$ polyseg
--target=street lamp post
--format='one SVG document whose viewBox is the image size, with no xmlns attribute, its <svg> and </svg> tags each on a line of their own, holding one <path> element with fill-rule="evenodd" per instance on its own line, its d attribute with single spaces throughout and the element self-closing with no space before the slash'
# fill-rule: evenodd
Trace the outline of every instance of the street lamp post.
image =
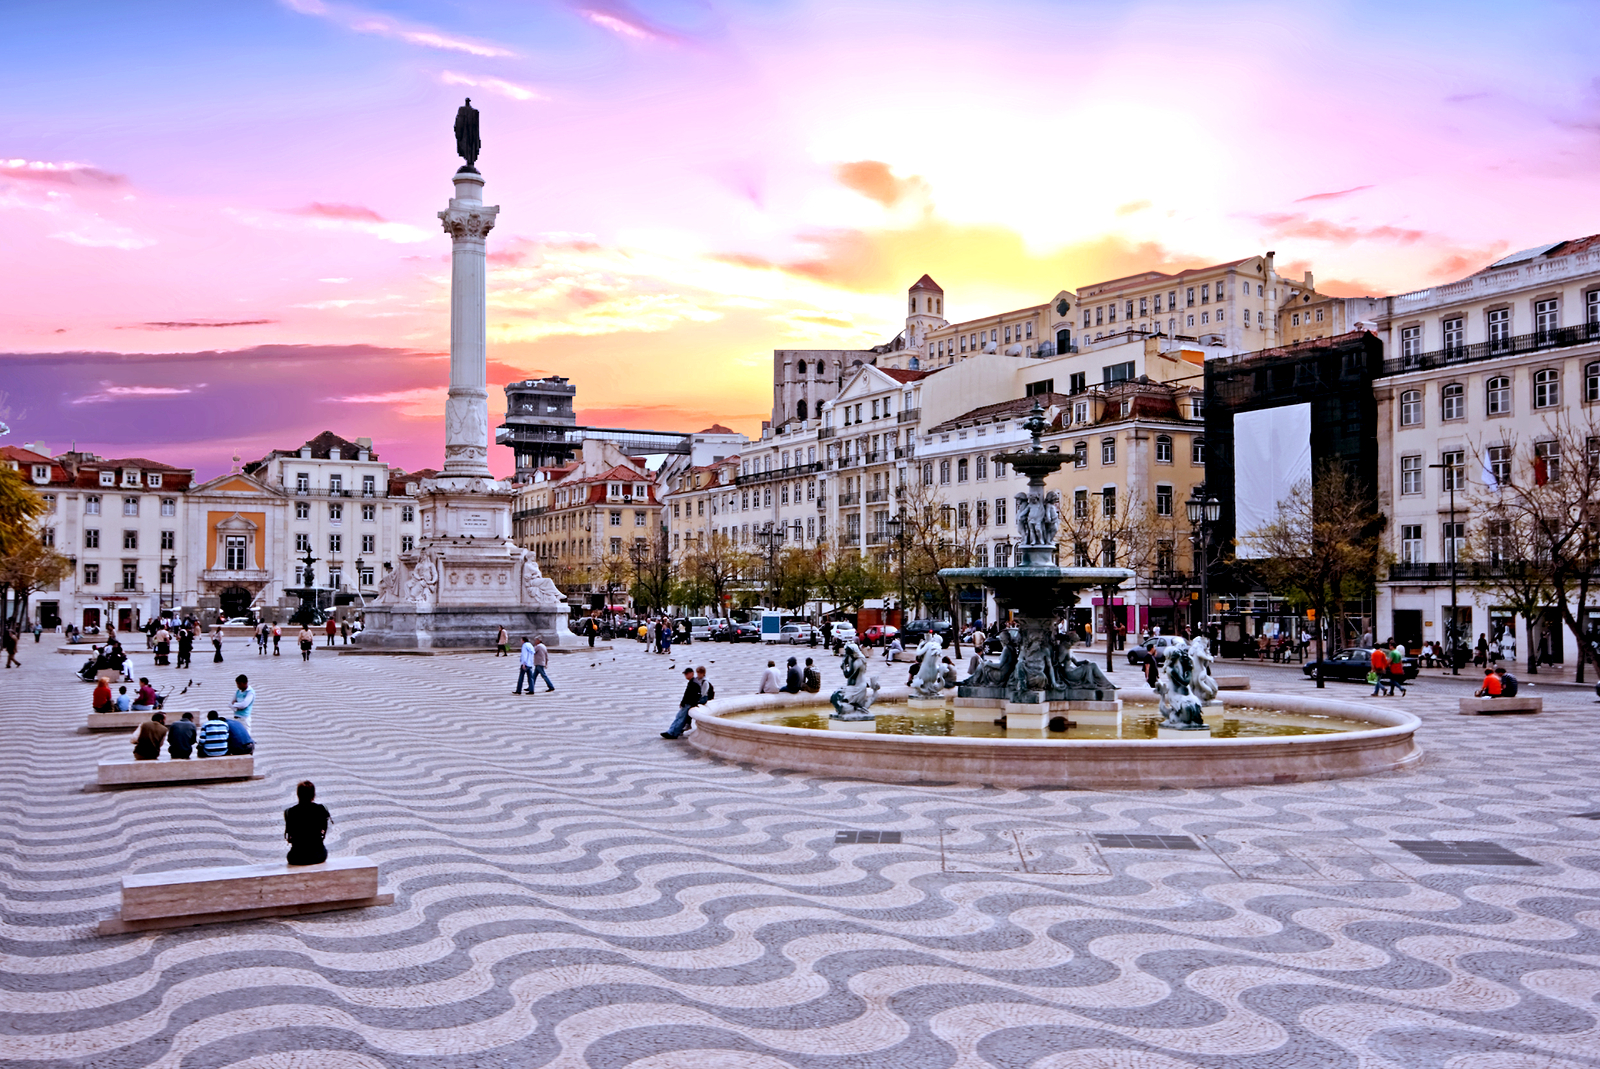
<svg viewBox="0 0 1600 1069">
<path fill-rule="evenodd" d="M 1208 582 L 1209 564 L 1209 535 L 1211 527 L 1220 519 L 1221 502 L 1217 497 L 1209 493 L 1203 483 L 1195 487 L 1186 502 L 1187 515 L 1192 528 L 1197 549 L 1196 560 L 1200 591 L 1201 612 L 1200 631 L 1204 633 L 1210 610 Z"/>
<path fill-rule="evenodd" d="M 635 582 L 634 588 L 642 590 L 641 570 L 647 553 L 646 545 L 641 541 L 636 541 L 629 547 L 628 554 L 634 569 Z"/>
<path fill-rule="evenodd" d="M 1441 463 L 1428 466 L 1447 473 L 1444 477 L 1449 497 L 1450 533 L 1446 548 L 1450 574 L 1451 617 L 1446 629 L 1447 655 L 1453 675 L 1459 676 L 1459 659 L 1457 651 L 1459 619 L 1458 604 L 1456 519 L 1455 491 L 1457 479 L 1457 465 Z M 1531 633 L 1528 637 L 1531 643 Z"/>
<path fill-rule="evenodd" d="M 904 609 L 905 595 L 905 523 L 902 509 L 886 521 L 886 527 L 891 537 L 897 544 L 898 556 L 898 605 L 902 618 L 899 626 L 903 629 L 907 622 Z"/>
<path fill-rule="evenodd" d="M 768 600 L 776 607 L 777 594 L 776 589 L 776 553 L 779 542 L 779 532 L 771 521 L 767 521 L 756 533 L 756 540 L 763 545 L 767 559 Z"/>
</svg>

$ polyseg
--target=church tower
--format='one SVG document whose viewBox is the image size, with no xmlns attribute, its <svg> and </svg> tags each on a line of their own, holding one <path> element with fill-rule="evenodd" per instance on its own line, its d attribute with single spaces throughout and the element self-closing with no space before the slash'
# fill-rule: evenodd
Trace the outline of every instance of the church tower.
<svg viewBox="0 0 1600 1069">
<path fill-rule="evenodd" d="M 948 325 L 943 312 L 943 290 L 925 273 L 908 291 L 908 313 L 905 330 L 906 347 L 925 357 L 924 344 L 928 332 Z"/>
</svg>

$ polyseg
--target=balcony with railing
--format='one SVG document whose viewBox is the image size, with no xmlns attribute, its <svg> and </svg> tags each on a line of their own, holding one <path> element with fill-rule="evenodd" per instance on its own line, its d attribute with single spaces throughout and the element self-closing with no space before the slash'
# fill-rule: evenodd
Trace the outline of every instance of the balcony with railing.
<svg viewBox="0 0 1600 1069">
<path fill-rule="evenodd" d="M 872 451 L 861 454 L 863 464 L 873 464 L 880 463 L 885 457 L 884 452 L 875 451 Z"/>
<path fill-rule="evenodd" d="M 921 417 L 921 411 L 919 406 L 915 408 L 904 409 L 897 415 L 897 422 L 902 424 L 907 423 L 918 422 Z"/>
<path fill-rule="evenodd" d="M 891 492 L 888 488 L 870 490 L 866 494 L 866 502 L 870 504 L 887 502 L 890 498 Z"/>
<path fill-rule="evenodd" d="M 823 470 L 825 466 L 822 462 L 813 462 L 775 469 L 768 471 L 754 472 L 748 475 L 737 475 L 734 480 L 735 485 L 745 485 L 782 480 L 809 475 Z"/>
<path fill-rule="evenodd" d="M 885 530 L 877 529 L 872 529 L 867 532 L 866 537 L 866 546 L 884 546 L 890 544 L 893 540 L 889 533 Z"/>
<path fill-rule="evenodd" d="M 837 429 L 833 427 L 823 427 L 818 429 L 817 436 L 819 440 L 823 440 L 835 438 L 837 434 Z"/>
<path fill-rule="evenodd" d="M 1530 566 L 1524 562 L 1462 561 L 1463 562 L 1397 563 L 1390 566 L 1389 577 L 1391 581 L 1436 582 L 1448 582 L 1454 576 L 1457 582 L 1484 581 L 1518 577 L 1526 573 Z"/>
<path fill-rule="evenodd" d="M 840 507 L 848 507 L 860 505 L 860 495 L 856 493 L 847 493 L 838 495 L 838 503 Z"/>
<path fill-rule="evenodd" d="M 1505 357 L 1565 348 L 1600 341 L 1600 321 L 1476 343 L 1452 346 L 1426 353 L 1404 355 L 1384 360 L 1381 376 L 1390 376 L 1478 362 Z"/>
</svg>

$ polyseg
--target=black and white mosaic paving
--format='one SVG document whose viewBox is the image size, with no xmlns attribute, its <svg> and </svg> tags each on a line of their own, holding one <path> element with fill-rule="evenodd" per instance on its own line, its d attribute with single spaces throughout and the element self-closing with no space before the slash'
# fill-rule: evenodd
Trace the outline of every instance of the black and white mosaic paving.
<svg viewBox="0 0 1600 1069">
<path fill-rule="evenodd" d="M 686 664 L 707 664 L 722 695 L 751 691 L 772 649 L 699 644 L 660 658 L 633 644 L 552 658 L 557 693 L 513 696 L 514 660 L 474 656 L 258 658 L 244 640 L 229 640 L 226 664 L 160 671 L 159 682 L 194 680 L 199 709 L 223 706 L 238 670 L 257 680 L 258 782 L 86 794 L 96 761 L 126 754 L 129 736 L 80 734 L 90 694 L 47 637 L 0 680 L 0 1069 L 179 1067 L 183 1069 L 787 1069 L 1344 1069 L 1600 1069 L 1599 709 L 1591 691 L 1551 689 L 1540 717 L 1458 717 L 1452 685 L 1427 678 L 1398 701 L 1422 716 L 1425 759 L 1415 772 L 1297 785 L 1129 793 L 888 784 L 719 763 L 661 737 Z M 377 858 L 393 907 L 104 938 L 94 925 L 115 911 L 122 874 L 281 859 L 281 813 L 299 779 L 312 778 L 334 815 L 333 852 Z M 824 667 L 825 691 L 837 685 L 836 659 L 807 649 Z M 1305 693 L 1290 672 L 1255 683 Z M 1330 695 L 1361 702 L 1361 687 Z"/>
</svg>

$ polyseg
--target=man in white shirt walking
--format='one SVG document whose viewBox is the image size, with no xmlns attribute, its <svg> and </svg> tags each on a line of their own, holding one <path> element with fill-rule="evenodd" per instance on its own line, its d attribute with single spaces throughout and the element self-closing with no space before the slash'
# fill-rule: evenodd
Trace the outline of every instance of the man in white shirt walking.
<svg viewBox="0 0 1600 1069">
<path fill-rule="evenodd" d="M 517 687 L 514 693 L 521 694 L 523 681 L 526 679 L 529 695 L 534 692 L 536 678 L 543 677 L 548 692 L 556 690 L 547 673 L 548 657 L 548 649 L 543 642 L 541 636 L 535 636 L 532 642 L 525 636 L 519 655 L 520 665 Z"/>
</svg>

